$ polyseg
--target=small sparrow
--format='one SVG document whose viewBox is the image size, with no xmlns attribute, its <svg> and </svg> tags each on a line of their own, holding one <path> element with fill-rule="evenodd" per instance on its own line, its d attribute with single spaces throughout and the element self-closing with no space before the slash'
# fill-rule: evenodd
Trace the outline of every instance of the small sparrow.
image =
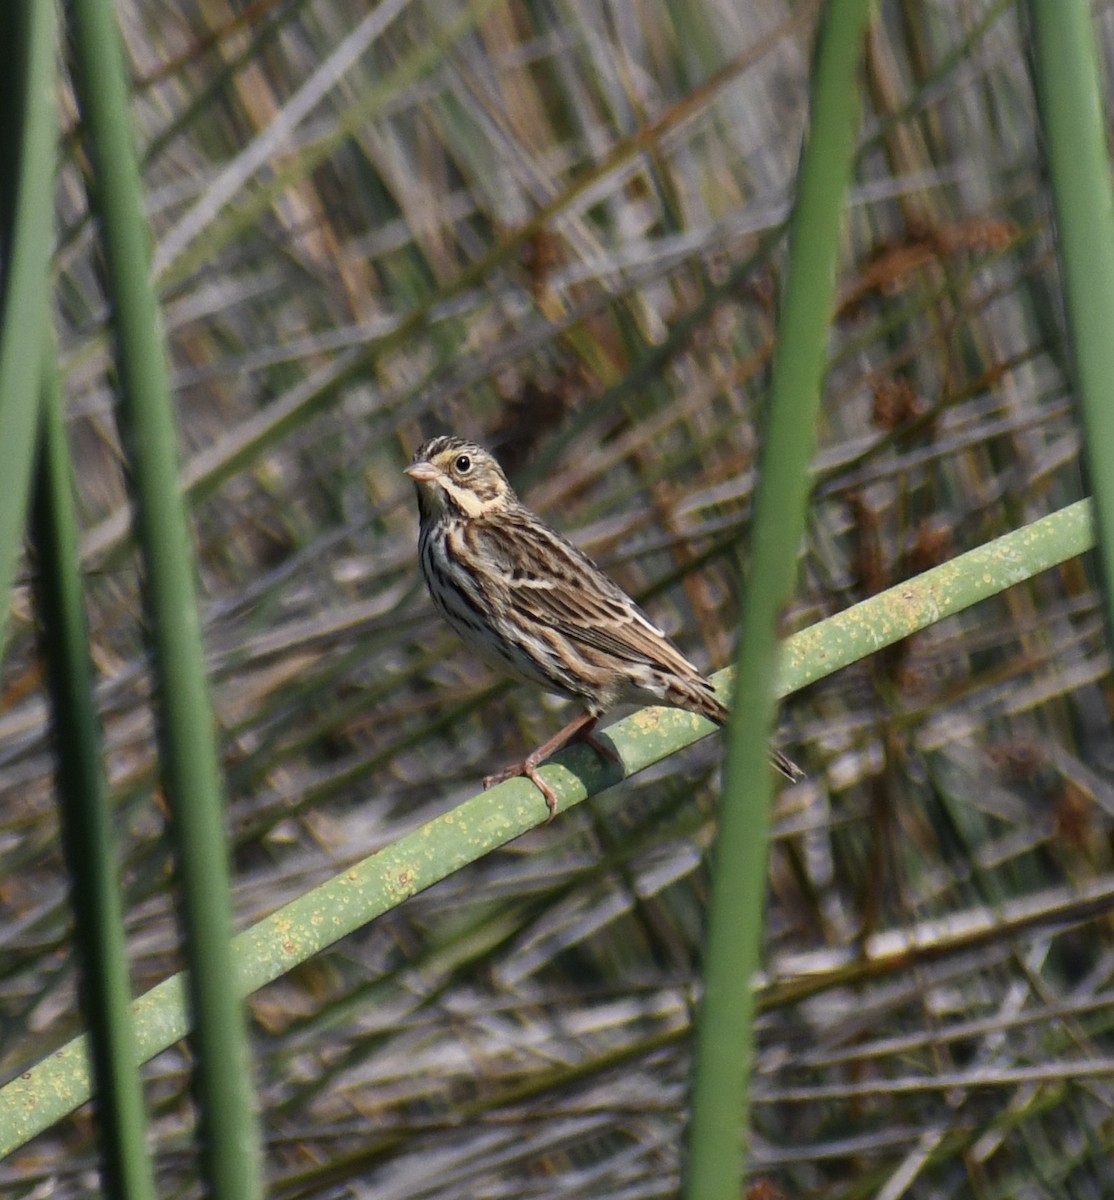
<svg viewBox="0 0 1114 1200">
<path fill-rule="evenodd" d="M 484 779 L 485 788 L 519 775 L 529 778 L 544 796 L 551 818 L 556 812 L 556 795 L 538 772 L 539 763 L 573 739 L 587 741 L 603 756 L 616 762 L 614 751 L 591 735 L 602 713 L 620 703 L 665 704 L 699 714 L 723 727 L 729 715 L 710 683 L 624 591 L 588 557 L 521 504 L 494 457 L 479 446 L 455 436 L 439 436 L 420 446 L 406 472 L 415 483 L 420 516 L 419 553 L 423 574 L 435 607 L 469 647 L 494 668 L 581 702 L 585 710 L 520 762 Z M 802 779 L 804 772 L 777 750 L 772 750 L 771 763 L 790 780 Z"/>
</svg>

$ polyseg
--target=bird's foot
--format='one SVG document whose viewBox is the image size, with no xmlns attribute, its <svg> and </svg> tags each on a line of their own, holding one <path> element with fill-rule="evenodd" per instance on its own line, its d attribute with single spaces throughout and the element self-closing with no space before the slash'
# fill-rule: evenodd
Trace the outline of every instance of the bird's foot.
<svg viewBox="0 0 1114 1200">
<path fill-rule="evenodd" d="M 597 715 L 587 712 L 577 716 L 567 725 L 529 755 L 526 759 L 484 779 L 485 789 L 515 777 L 528 777 L 544 796 L 549 813 L 549 822 L 557 813 L 557 799 L 554 790 L 539 777 L 538 768 L 549 756 L 571 741 L 581 741 L 587 743 L 604 759 L 620 765 L 621 759 L 612 747 L 593 736 L 593 729 L 598 719 Z"/>
<path fill-rule="evenodd" d="M 541 760 L 535 760 L 532 755 L 521 762 L 514 764 L 495 774 L 484 777 L 483 783 L 485 790 L 509 779 L 517 777 L 526 777 L 535 785 L 544 797 L 549 813 L 547 823 L 552 821 L 557 812 L 557 798 L 555 792 L 541 777 L 537 769 Z"/>
</svg>

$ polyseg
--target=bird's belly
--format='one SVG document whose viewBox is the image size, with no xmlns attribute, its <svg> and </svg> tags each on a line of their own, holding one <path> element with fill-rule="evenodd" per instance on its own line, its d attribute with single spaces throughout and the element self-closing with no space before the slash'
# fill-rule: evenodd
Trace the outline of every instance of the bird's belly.
<svg viewBox="0 0 1114 1200">
<path fill-rule="evenodd" d="M 536 639 L 530 653 L 521 643 L 521 634 L 517 631 L 500 634 L 465 601 L 451 592 L 441 596 L 434 596 L 434 603 L 446 621 L 473 653 L 495 671 L 532 683 L 558 695 L 575 696 L 579 693 L 561 685 L 559 667 L 551 650 Z"/>
</svg>

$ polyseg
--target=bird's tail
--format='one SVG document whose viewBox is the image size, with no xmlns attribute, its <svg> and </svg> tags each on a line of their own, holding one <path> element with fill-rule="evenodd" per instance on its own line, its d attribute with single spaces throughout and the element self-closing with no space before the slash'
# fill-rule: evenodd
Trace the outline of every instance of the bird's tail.
<svg viewBox="0 0 1114 1200">
<path fill-rule="evenodd" d="M 692 703 L 684 705 L 714 721 L 722 727 L 726 727 L 730 715 L 728 710 L 714 695 L 701 693 L 698 696 L 699 704 Z M 788 780 L 795 782 L 805 778 L 805 772 L 781 751 L 771 747 L 770 752 L 770 764 Z"/>
<path fill-rule="evenodd" d="M 774 768 L 791 781 L 797 781 L 805 778 L 805 772 L 783 753 L 775 748 L 770 748 L 770 761 Z"/>
</svg>

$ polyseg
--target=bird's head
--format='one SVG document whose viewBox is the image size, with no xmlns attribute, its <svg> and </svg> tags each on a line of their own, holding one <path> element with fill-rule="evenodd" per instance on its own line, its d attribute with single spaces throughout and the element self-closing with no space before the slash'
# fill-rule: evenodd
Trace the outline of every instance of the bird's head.
<svg viewBox="0 0 1114 1200">
<path fill-rule="evenodd" d="M 455 436 L 439 436 L 425 443 L 415 451 L 411 464 L 405 471 L 415 482 L 420 512 L 423 519 L 445 515 L 475 518 L 514 504 L 515 495 L 495 458 L 480 446 Z"/>
</svg>

